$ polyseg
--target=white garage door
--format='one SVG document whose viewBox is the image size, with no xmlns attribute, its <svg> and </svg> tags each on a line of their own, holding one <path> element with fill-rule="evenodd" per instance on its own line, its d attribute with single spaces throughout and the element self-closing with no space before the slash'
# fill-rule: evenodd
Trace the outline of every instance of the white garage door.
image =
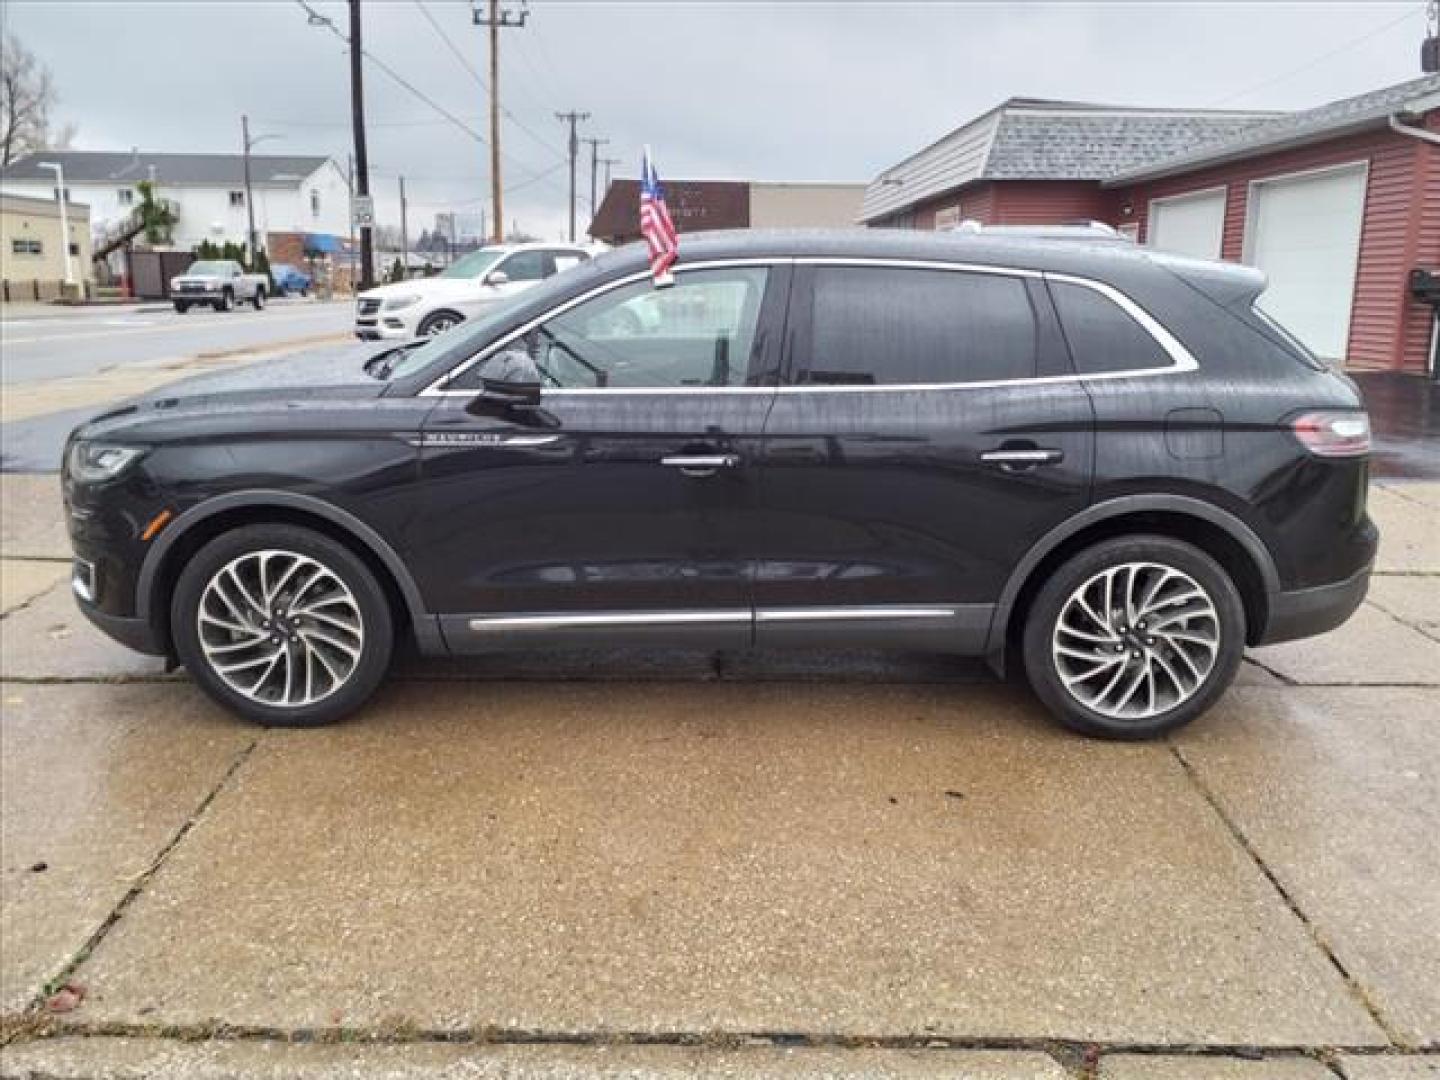
<svg viewBox="0 0 1440 1080">
<path fill-rule="evenodd" d="M 1251 186 L 1245 260 L 1265 271 L 1270 282 L 1259 304 L 1321 357 L 1333 361 L 1345 357 L 1362 227 L 1366 179 L 1366 166 L 1358 165 L 1300 177 L 1259 182 Z"/>
<path fill-rule="evenodd" d="M 1180 197 L 1152 200 L 1149 212 L 1148 242 L 1150 246 L 1168 252 L 1201 258 L 1216 259 L 1220 258 L 1225 207 L 1225 190 L 1220 189 Z"/>
</svg>

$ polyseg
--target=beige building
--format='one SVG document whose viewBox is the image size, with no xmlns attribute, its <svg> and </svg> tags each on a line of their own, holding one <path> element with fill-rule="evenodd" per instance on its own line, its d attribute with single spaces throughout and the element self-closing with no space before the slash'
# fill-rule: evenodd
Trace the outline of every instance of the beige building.
<svg viewBox="0 0 1440 1080">
<path fill-rule="evenodd" d="M 65 264 L 59 204 L 53 199 L 35 198 L 0 193 L 0 276 L 4 282 L 4 299 L 13 301 L 57 298 L 65 278 Z M 88 205 L 71 202 L 66 204 L 68 220 L 72 275 L 77 287 L 94 280 L 91 258 L 90 213 Z"/>
<path fill-rule="evenodd" d="M 858 225 L 866 185 L 835 183 L 789 183 L 751 182 L 750 187 L 750 228 L 829 228 Z"/>
</svg>

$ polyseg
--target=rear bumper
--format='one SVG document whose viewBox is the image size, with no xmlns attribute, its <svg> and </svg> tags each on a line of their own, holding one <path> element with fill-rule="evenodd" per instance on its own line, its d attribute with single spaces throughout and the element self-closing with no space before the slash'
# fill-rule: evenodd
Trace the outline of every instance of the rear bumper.
<svg viewBox="0 0 1440 1080">
<path fill-rule="evenodd" d="M 1368 590 L 1371 566 L 1367 564 L 1357 573 L 1342 581 L 1311 588 L 1282 592 L 1271 596 L 1269 616 L 1263 637 L 1258 644 L 1267 645 L 1322 634 L 1343 624 L 1363 601 Z"/>
</svg>

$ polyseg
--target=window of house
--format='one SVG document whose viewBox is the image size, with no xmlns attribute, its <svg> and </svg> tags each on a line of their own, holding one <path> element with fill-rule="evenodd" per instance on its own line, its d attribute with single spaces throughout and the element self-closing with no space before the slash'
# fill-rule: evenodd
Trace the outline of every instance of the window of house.
<svg viewBox="0 0 1440 1080">
<path fill-rule="evenodd" d="M 526 348 L 539 370 L 546 388 L 610 389 L 727 386 L 745 384 L 768 274 L 766 267 L 735 268 L 681 272 L 672 286 L 657 291 L 648 279 L 608 291 L 548 320 L 510 348 Z"/>
<path fill-rule="evenodd" d="M 241 207 L 245 205 L 245 196 L 242 190 L 229 191 L 229 205 L 232 207 Z"/>
<path fill-rule="evenodd" d="M 814 270 L 811 321 L 811 348 L 798 374 L 798 383 L 813 385 L 886 385 L 963 383 L 1030 378 L 1036 374 L 1037 334 L 1035 319 L 1024 280 L 1016 277 L 956 271 L 869 267 L 820 267 Z"/>
<path fill-rule="evenodd" d="M 1080 374 L 1096 374 L 1169 367 L 1174 361 L 1150 333 L 1110 298 L 1089 287 L 1052 281 L 1050 288 L 1076 369 Z"/>
<path fill-rule="evenodd" d="M 12 254 L 21 255 L 39 255 L 43 253 L 42 240 L 30 238 L 17 238 L 12 240 Z"/>
<path fill-rule="evenodd" d="M 312 217 L 319 218 L 321 210 L 321 198 L 318 189 L 311 189 L 309 196 L 310 200 L 310 206 Z"/>
<path fill-rule="evenodd" d="M 117 193 L 117 201 L 120 206 L 128 206 L 133 205 L 134 199 L 134 191 L 129 188 L 120 188 Z"/>
</svg>

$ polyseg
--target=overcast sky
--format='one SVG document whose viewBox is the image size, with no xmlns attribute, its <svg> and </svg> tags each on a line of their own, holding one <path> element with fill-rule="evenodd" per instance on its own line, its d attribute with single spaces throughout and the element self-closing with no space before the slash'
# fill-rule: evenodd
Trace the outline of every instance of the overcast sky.
<svg viewBox="0 0 1440 1080">
<path fill-rule="evenodd" d="M 553 113 L 573 109 L 592 113 L 582 133 L 611 140 L 604 152 L 624 160 L 616 175 L 635 175 L 642 143 L 651 143 L 662 177 L 860 182 L 1011 95 L 1112 103 L 1227 108 L 1300 108 L 1416 77 L 1425 22 L 1421 0 L 1392 3 L 1022 4 L 568 2 L 532 0 L 526 27 L 502 31 L 501 103 L 515 116 L 502 124 L 506 215 L 532 231 L 558 237 L 565 218 L 564 130 Z M 324 28 L 310 26 L 298 0 L 169 0 L 165 2 L 0 0 L 5 27 L 51 67 L 61 99 L 56 117 L 77 124 L 76 149 L 237 152 L 242 112 L 256 135 L 280 135 L 255 151 L 333 155 L 343 168 L 350 142 L 348 69 L 344 44 Z M 412 236 L 441 209 L 479 210 L 488 196 L 488 149 L 370 64 L 365 87 L 372 179 L 382 223 L 398 223 L 397 176 L 407 176 Z M 472 24 L 468 0 L 363 0 L 366 49 L 482 136 L 488 134 L 485 94 L 445 40 L 483 76 L 488 70 L 487 34 Z M 344 29 L 347 6 L 340 0 L 309 0 Z M 580 171 L 580 192 L 588 196 L 588 159 Z"/>
</svg>

